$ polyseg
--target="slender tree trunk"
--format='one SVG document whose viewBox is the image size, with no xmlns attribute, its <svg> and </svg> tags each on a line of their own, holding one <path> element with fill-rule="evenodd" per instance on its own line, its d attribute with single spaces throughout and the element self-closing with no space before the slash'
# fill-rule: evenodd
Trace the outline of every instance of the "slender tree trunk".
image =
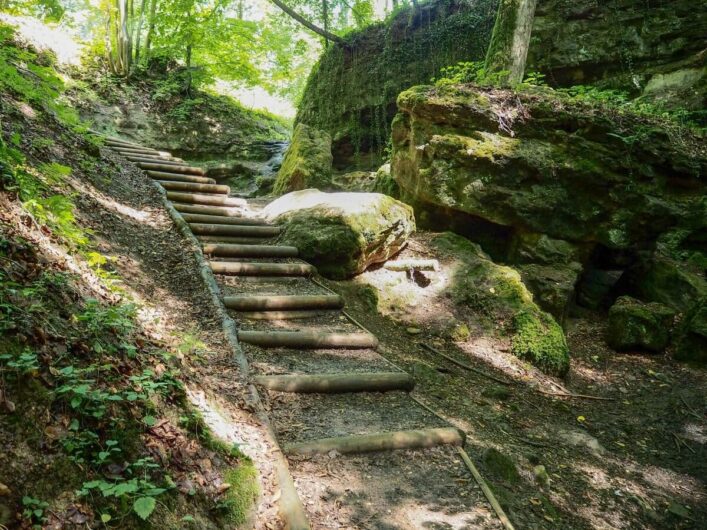
<svg viewBox="0 0 707 530">
<path fill-rule="evenodd" d="M 510 85 L 514 85 L 522 82 L 525 70 L 527 57 L 537 0 L 501 0 L 499 6 L 491 40 L 487 53 L 485 64 L 487 71 L 491 72 L 502 73 L 501 82 Z"/>
<path fill-rule="evenodd" d="M 153 32 L 154 32 L 157 0 L 151 0 L 150 9 L 148 28 L 145 43 L 145 57 L 148 61 L 150 52 Z"/>
<path fill-rule="evenodd" d="M 136 34 L 134 42 L 134 61 L 136 64 L 139 63 L 141 47 L 141 37 L 142 29 L 145 13 L 146 8 L 147 0 L 142 0 L 139 19 L 137 25 Z"/>
<path fill-rule="evenodd" d="M 127 76 L 130 69 L 130 61 L 131 57 L 130 52 L 130 39 L 128 29 L 128 0 L 117 0 L 118 4 L 119 20 L 118 35 L 117 40 L 118 70 L 118 74 Z"/>
<path fill-rule="evenodd" d="M 325 38 L 331 41 L 343 44 L 344 40 L 339 36 L 324 30 L 312 23 L 292 9 L 280 0 L 269 0 L 274 4 L 291 17 L 307 28 Z"/>
<path fill-rule="evenodd" d="M 328 0 L 322 0 L 322 7 L 323 27 L 325 34 L 329 33 L 328 29 L 329 25 Z M 329 48 L 329 39 L 324 35 L 324 41 L 325 49 Z"/>
<path fill-rule="evenodd" d="M 192 45 L 188 44 L 186 48 L 186 54 L 185 61 L 187 74 L 187 78 L 186 93 L 188 97 L 191 97 L 192 76 L 191 66 L 192 58 Z"/>
</svg>

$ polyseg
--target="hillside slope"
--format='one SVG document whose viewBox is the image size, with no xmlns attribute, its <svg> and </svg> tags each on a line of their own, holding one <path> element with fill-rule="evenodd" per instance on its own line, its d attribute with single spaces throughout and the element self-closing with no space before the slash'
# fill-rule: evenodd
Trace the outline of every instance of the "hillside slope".
<svg viewBox="0 0 707 530">
<path fill-rule="evenodd" d="M 183 238 L 174 228 L 153 185 L 136 169 L 124 166 L 87 132 L 63 94 L 68 80 L 55 69 L 52 55 L 18 43 L 12 27 L 1 25 L 0 48 L 0 436 L 4 441 L 0 460 L 0 525 L 24 528 L 39 525 L 45 528 L 139 528 L 158 520 L 160 528 L 217 528 L 248 523 L 259 488 L 253 463 L 235 447 L 214 439 L 188 398 L 204 386 L 201 368 L 207 356 L 215 366 L 229 358 L 207 291 L 197 280 L 198 270 Z M 230 395 L 237 397 L 239 388 L 231 383 Z"/>
</svg>

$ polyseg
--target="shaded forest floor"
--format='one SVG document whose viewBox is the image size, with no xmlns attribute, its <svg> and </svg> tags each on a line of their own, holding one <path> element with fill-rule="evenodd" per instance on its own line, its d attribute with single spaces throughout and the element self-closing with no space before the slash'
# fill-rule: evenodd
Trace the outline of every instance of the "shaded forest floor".
<svg viewBox="0 0 707 530">
<path fill-rule="evenodd" d="M 701 528 L 707 518 L 707 445 L 707 371 L 675 362 L 664 356 L 615 353 L 604 343 L 605 315 L 588 311 L 567 320 L 567 335 L 572 357 L 572 368 L 565 381 L 551 379 L 511 355 L 509 345 L 472 325 L 470 338 L 454 343 L 445 331 L 445 321 L 455 318 L 445 263 L 427 244 L 432 234 L 418 233 L 398 258 L 439 258 L 442 264 L 440 272 L 426 272 L 422 282 L 406 278 L 406 273 L 382 269 L 370 270 L 351 282 L 328 282 L 329 286 L 346 297 L 348 311 L 380 338 L 384 356 L 416 377 L 415 395 L 467 433 L 471 456 L 477 461 L 509 515 L 519 528 Z M 433 348 L 511 384 L 505 385 L 462 368 L 420 345 L 429 343 Z M 565 391 L 611 399 L 611 401 L 547 396 L 537 390 L 554 393 Z"/>
</svg>

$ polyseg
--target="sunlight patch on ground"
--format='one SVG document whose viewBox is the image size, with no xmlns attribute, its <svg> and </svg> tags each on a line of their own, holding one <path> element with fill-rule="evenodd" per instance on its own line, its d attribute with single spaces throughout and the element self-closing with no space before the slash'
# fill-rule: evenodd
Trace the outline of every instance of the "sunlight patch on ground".
<svg viewBox="0 0 707 530">
<path fill-rule="evenodd" d="M 76 66 L 80 64 L 80 60 L 82 48 L 69 33 L 60 29 L 51 27 L 31 17 L 19 17 L 6 14 L 0 14 L 0 21 L 17 26 L 18 32 L 22 39 L 34 46 L 39 51 L 50 51 L 55 54 L 58 62 L 63 65 L 72 65 Z"/>
</svg>

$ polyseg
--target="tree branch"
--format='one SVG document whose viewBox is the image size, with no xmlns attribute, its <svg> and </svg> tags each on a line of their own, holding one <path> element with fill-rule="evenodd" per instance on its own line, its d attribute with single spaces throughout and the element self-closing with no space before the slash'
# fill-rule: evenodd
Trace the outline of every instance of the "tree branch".
<svg viewBox="0 0 707 530">
<path fill-rule="evenodd" d="M 341 37 L 330 32 L 320 28 L 312 23 L 292 9 L 280 0 L 269 0 L 274 4 L 291 17 L 307 28 L 328 40 L 342 44 L 345 42 Z"/>
</svg>

